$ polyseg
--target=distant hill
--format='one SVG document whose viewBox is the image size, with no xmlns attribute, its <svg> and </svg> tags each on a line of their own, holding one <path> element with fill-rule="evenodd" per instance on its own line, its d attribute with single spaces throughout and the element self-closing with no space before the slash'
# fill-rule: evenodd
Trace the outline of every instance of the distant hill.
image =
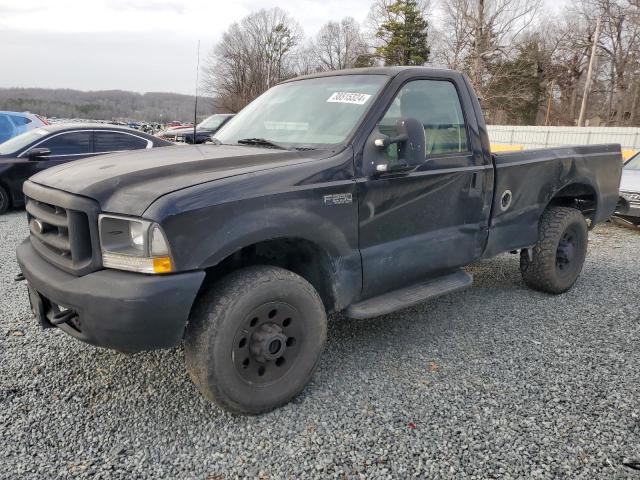
<svg viewBox="0 0 640 480">
<path fill-rule="evenodd" d="M 48 117 L 75 118 L 102 120 L 124 119 L 157 122 L 162 121 L 166 123 L 175 120 L 184 121 L 193 121 L 194 103 L 194 96 L 173 93 L 151 92 L 142 94 L 134 92 L 118 90 L 98 91 L 83 91 L 67 89 L 13 88 L 0 88 L 0 110 L 19 111 L 27 111 Z M 198 103 L 198 116 L 199 120 L 213 113 L 221 113 L 222 109 L 216 108 L 214 99 L 210 97 L 200 97 Z"/>
</svg>

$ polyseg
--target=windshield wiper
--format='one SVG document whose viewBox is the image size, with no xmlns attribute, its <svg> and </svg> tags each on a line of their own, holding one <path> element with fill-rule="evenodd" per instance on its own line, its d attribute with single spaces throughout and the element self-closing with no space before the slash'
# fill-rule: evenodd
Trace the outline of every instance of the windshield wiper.
<svg viewBox="0 0 640 480">
<path fill-rule="evenodd" d="M 287 150 L 287 148 L 283 146 L 269 140 L 262 138 L 245 138 L 247 139 L 241 139 L 237 140 L 238 144 L 250 145 L 263 146 Z"/>
</svg>

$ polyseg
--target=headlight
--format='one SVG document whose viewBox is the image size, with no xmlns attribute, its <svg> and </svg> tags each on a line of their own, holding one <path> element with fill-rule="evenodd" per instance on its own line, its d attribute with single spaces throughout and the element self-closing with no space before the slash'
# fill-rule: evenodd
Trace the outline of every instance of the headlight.
<svg viewBox="0 0 640 480">
<path fill-rule="evenodd" d="M 99 215 L 99 230 L 103 264 L 104 267 L 152 274 L 163 273 L 170 273 L 173 269 L 169 246 L 163 231 L 158 224 L 145 220 L 109 215 Z"/>
</svg>

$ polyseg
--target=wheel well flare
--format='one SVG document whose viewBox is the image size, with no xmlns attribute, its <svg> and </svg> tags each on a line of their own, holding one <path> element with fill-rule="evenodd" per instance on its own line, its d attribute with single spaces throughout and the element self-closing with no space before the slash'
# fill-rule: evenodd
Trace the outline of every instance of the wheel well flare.
<svg viewBox="0 0 640 480">
<path fill-rule="evenodd" d="M 266 265 L 277 266 L 293 272 L 306 279 L 316 290 L 320 296 L 328 313 L 335 310 L 335 298 L 334 285 L 335 271 L 331 257 L 327 251 L 313 242 L 305 239 L 284 237 L 260 242 L 242 248 L 227 257 L 216 265 L 206 269 L 207 281 L 212 282 L 238 269 L 254 265 Z"/>
</svg>

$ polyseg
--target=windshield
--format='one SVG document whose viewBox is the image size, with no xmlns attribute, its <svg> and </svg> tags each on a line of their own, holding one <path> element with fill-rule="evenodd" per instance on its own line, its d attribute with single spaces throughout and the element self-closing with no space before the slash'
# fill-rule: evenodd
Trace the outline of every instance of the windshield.
<svg viewBox="0 0 640 480">
<path fill-rule="evenodd" d="M 244 139 L 264 139 L 289 148 L 312 148 L 338 144 L 347 139 L 374 100 L 376 95 L 387 80 L 387 76 L 373 75 L 343 75 L 308 79 L 281 84 L 272 88 L 256 99 L 231 120 L 215 136 L 222 144 L 235 144 Z"/>
<path fill-rule="evenodd" d="M 640 153 L 638 153 L 632 157 L 631 158 L 625 165 L 624 168 L 626 170 L 640 170 Z"/>
<path fill-rule="evenodd" d="M 226 116 L 220 115 L 212 115 L 201 122 L 197 126 L 197 128 L 202 129 L 214 130 L 220 127 L 224 120 L 225 120 Z"/>
<path fill-rule="evenodd" d="M 33 129 L 10 139 L 0 144 L 0 155 L 7 155 L 16 153 L 33 142 L 43 137 L 49 133 L 47 130 L 41 129 Z"/>
</svg>

